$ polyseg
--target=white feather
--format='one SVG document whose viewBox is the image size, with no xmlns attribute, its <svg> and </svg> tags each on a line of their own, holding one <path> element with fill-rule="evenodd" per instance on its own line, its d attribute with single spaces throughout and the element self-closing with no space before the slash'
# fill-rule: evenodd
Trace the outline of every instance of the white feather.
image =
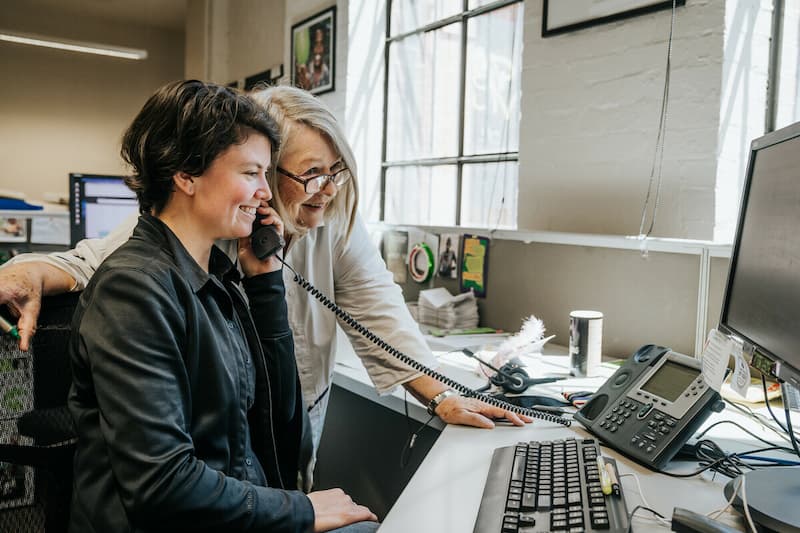
<svg viewBox="0 0 800 533">
<path fill-rule="evenodd" d="M 500 366 L 509 360 L 520 355 L 533 352 L 538 352 L 543 345 L 544 333 L 546 330 L 543 321 L 532 315 L 524 320 L 521 330 L 516 334 L 511 336 L 499 346 L 497 353 L 493 359 L 493 363 L 497 366 Z M 551 335 L 545 342 L 551 338 Z"/>
</svg>

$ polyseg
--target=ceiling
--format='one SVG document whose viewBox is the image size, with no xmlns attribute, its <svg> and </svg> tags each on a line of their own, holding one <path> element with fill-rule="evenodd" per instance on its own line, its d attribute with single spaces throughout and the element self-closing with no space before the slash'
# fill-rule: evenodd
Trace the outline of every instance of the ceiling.
<svg viewBox="0 0 800 533">
<path fill-rule="evenodd" d="M 188 0 L 26 0 L 26 6 L 35 8 L 50 9 L 54 11 L 87 16 L 119 22 L 125 22 L 173 30 L 183 30 L 185 21 Z"/>
</svg>

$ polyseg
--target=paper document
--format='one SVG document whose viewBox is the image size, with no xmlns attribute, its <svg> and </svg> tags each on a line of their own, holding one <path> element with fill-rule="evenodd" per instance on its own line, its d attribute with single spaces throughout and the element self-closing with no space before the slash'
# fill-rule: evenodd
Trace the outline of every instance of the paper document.
<svg viewBox="0 0 800 533">
<path fill-rule="evenodd" d="M 702 355 L 702 373 L 705 381 L 709 387 L 718 392 L 720 391 L 725 375 L 730 355 L 733 349 L 733 341 L 728 337 L 714 328 L 710 333 L 708 341 Z"/>
</svg>

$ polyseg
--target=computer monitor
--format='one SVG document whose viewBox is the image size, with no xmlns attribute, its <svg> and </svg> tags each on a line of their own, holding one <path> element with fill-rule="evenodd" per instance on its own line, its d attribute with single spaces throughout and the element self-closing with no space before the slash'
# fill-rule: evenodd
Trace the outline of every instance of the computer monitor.
<svg viewBox="0 0 800 533">
<path fill-rule="evenodd" d="M 748 167 L 719 327 L 724 332 L 742 340 L 746 347 L 754 349 L 753 367 L 797 386 L 800 375 L 800 328 L 797 321 L 800 316 L 800 122 L 752 141 Z M 745 487 L 748 506 L 755 521 L 775 531 L 794 531 L 800 529 L 800 467 L 758 469 L 747 474 Z M 741 480 L 736 479 L 726 485 L 726 495 L 730 495 Z M 739 509 L 743 509 L 739 493 Z"/>
<path fill-rule="evenodd" d="M 122 176 L 94 175 L 70 173 L 70 220 L 71 243 L 74 247 L 77 242 L 85 238 L 102 238 L 113 230 L 132 213 L 138 211 L 138 203 L 134 192 L 127 187 Z"/>
</svg>

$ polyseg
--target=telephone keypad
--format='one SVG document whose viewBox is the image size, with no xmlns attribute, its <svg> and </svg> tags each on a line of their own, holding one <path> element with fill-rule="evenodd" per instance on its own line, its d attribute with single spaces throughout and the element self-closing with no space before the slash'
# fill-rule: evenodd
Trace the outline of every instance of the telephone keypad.
<svg viewBox="0 0 800 533">
<path fill-rule="evenodd" d="M 662 442 L 677 424 L 677 420 L 671 416 L 655 408 L 660 402 L 647 398 L 641 403 L 625 398 L 613 405 L 606 413 L 603 420 L 599 423 L 599 427 L 603 428 L 610 433 L 616 433 L 622 430 L 633 413 L 637 418 L 643 421 L 643 427 L 634 433 L 630 440 L 630 445 L 646 454 L 653 454 L 661 446 Z M 700 389 L 700 384 L 696 383 L 692 385 Z M 639 427 L 637 422 L 634 428 Z"/>
</svg>

